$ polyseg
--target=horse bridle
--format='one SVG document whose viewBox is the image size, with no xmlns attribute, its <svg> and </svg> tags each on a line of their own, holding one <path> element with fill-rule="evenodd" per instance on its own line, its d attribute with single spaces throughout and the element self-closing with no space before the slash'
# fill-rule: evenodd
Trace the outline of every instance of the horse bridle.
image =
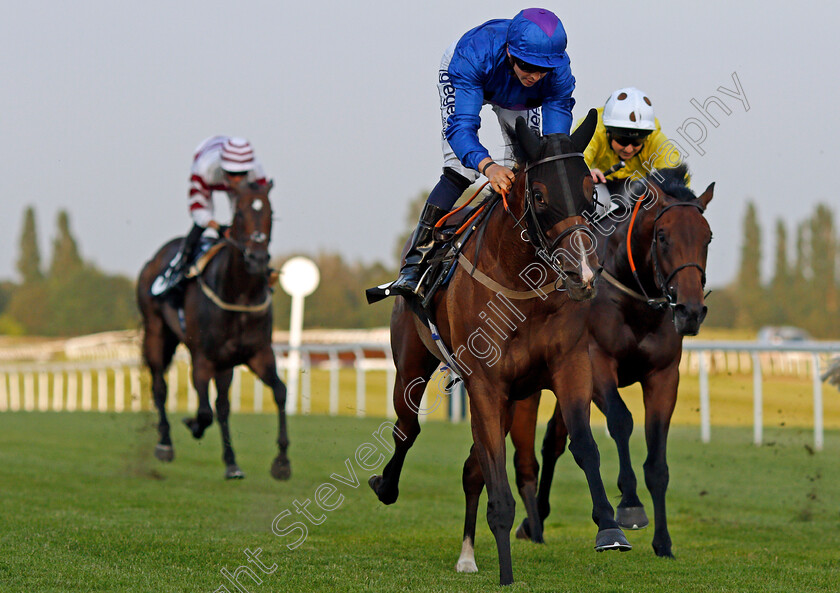
<svg viewBox="0 0 840 593">
<path fill-rule="evenodd" d="M 676 298 L 672 293 L 670 287 L 671 280 L 681 271 L 687 268 L 697 268 L 701 274 L 701 286 L 705 289 L 706 279 L 706 274 L 704 269 L 700 264 L 693 262 L 686 263 L 676 267 L 666 278 L 662 272 L 659 260 L 657 246 L 657 223 L 664 213 L 673 208 L 684 206 L 697 208 L 703 215 L 704 209 L 700 204 L 693 202 L 678 202 L 666 206 L 659 211 L 654 219 L 651 246 L 651 257 L 654 269 L 655 279 L 662 294 L 662 298 L 653 299 L 648 296 L 635 270 L 635 265 L 631 265 L 631 270 L 642 293 L 650 306 L 657 309 L 667 306 L 672 308 L 676 306 Z M 632 255 L 630 249 L 630 237 L 635 219 L 634 215 L 628 230 L 628 258 L 632 261 Z M 640 197 L 637 207 L 641 201 Z"/>
<path fill-rule="evenodd" d="M 229 237 L 224 236 L 224 240 L 229 244 L 238 250 L 246 257 L 251 253 L 250 249 L 243 243 Z M 247 242 L 252 241 L 258 243 L 262 243 L 267 242 L 268 238 L 266 234 L 260 231 L 253 231 L 246 241 Z"/>
<path fill-rule="evenodd" d="M 527 217 L 527 228 L 523 228 L 527 233 L 529 241 L 533 243 L 542 257 L 562 278 L 566 273 L 555 263 L 552 254 L 563 239 L 575 232 L 580 231 L 591 232 L 587 225 L 579 223 L 572 225 L 560 232 L 553 241 L 549 241 L 547 235 L 542 231 L 533 202 L 533 197 L 530 186 L 529 171 L 537 166 L 550 162 L 574 158 L 584 158 L 583 152 L 575 152 L 546 157 L 527 164 L 523 172 L 525 176 L 525 191 L 524 196 L 525 208 L 522 217 L 515 219 L 516 225 L 522 227 L 521 222 Z M 566 168 L 564 165 L 560 170 L 561 194 L 565 200 L 569 217 L 581 215 L 577 212 L 572 199 L 572 192 Z"/>
</svg>

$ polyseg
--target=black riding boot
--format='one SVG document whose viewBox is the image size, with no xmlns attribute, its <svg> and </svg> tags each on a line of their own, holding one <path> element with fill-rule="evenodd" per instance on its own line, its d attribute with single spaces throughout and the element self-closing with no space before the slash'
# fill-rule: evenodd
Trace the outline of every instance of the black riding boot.
<svg viewBox="0 0 840 593">
<path fill-rule="evenodd" d="M 191 260 L 197 244 L 201 236 L 205 229 L 195 224 L 182 243 L 181 248 L 162 273 L 156 278 L 152 285 L 151 290 L 152 296 L 161 297 L 173 291 L 173 289 L 179 285 L 183 279 L 187 266 Z"/>
<path fill-rule="evenodd" d="M 390 286 L 391 291 L 406 296 L 416 294 L 419 282 L 426 269 L 426 259 L 434 245 L 434 226 L 448 211 L 432 204 L 426 203 L 422 212 L 419 223 L 413 235 L 411 244 L 405 258 L 405 262 L 400 271 L 400 275 Z"/>
</svg>

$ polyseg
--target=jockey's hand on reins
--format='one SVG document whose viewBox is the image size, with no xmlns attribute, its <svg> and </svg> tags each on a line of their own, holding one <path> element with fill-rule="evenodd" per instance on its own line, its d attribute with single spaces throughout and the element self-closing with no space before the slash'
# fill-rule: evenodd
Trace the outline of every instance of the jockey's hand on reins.
<svg viewBox="0 0 840 593">
<path fill-rule="evenodd" d="M 493 189 L 498 193 L 508 192 L 512 186 L 515 175 L 513 171 L 507 167 L 494 163 L 486 168 L 485 173 L 490 182 Z"/>
</svg>

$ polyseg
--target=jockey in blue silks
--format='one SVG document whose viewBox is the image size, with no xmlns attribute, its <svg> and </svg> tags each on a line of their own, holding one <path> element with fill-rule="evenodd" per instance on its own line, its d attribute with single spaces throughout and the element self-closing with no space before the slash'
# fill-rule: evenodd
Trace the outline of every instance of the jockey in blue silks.
<svg viewBox="0 0 840 593">
<path fill-rule="evenodd" d="M 561 20 L 548 9 L 530 8 L 522 11 L 512 19 L 491 20 L 469 31 L 447 49 L 441 62 L 438 84 L 442 122 L 443 174 L 427 199 L 398 278 L 391 286 L 392 291 L 408 296 L 416 291 L 426 267 L 424 261 L 434 246 L 433 230 L 435 223 L 451 210 L 458 198 L 481 175 L 486 176 L 495 192 L 508 192 L 513 182 L 513 156 L 508 129 L 513 129 L 517 116 L 523 116 L 532 128 L 545 134 L 571 132 L 574 82 L 566 49 L 567 38 Z M 503 164 L 496 163 L 479 140 L 480 110 L 484 104 L 490 104 L 498 117 L 507 147 Z"/>
</svg>

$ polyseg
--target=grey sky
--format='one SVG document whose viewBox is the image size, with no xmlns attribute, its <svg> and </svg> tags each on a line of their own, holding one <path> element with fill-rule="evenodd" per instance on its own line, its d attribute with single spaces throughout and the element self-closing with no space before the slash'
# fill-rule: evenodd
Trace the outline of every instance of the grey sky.
<svg viewBox="0 0 840 593">
<path fill-rule="evenodd" d="M 13 278 L 24 207 L 35 204 L 43 258 L 48 261 L 57 210 L 67 208 L 84 256 L 106 270 L 133 275 L 164 240 L 190 229 L 185 197 L 192 150 L 205 136 L 220 133 L 249 137 L 275 184 L 272 201 L 278 214 L 271 253 L 338 251 L 350 259 L 391 261 L 395 237 L 404 227 L 408 201 L 435 183 L 441 168 L 436 70 L 445 47 L 465 31 L 491 18 L 510 18 L 527 4 L 507 1 L 341 2 L 115 1 L 34 2 L 7 5 L 0 23 L 0 139 L 0 216 L 6 231 L 0 235 L 0 278 Z M 709 282 L 719 284 L 732 279 L 739 258 L 740 226 L 747 199 L 756 199 L 765 231 L 764 252 L 769 264 L 774 219 L 782 217 L 791 225 L 809 215 L 818 201 L 839 205 L 825 181 L 838 159 L 836 97 L 840 96 L 835 51 L 840 9 L 834 3 L 748 2 L 662 3 L 646 2 L 572 2 L 544 4 L 559 15 L 568 33 L 572 70 L 577 80 L 575 118 L 603 102 L 614 88 L 637 85 L 651 96 L 665 133 L 687 147 L 696 191 L 716 180 L 716 194 L 707 215 L 715 235 L 708 265 Z M 707 134 L 701 157 L 676 132 L 690 116 L 704 121 Z M 720 126 L 705 122 L 689 100 L 705 101 L 712 93 L 723 99 L 732 114 L 710 107 Z M 482 137 L 493 155 L 502 154 L 495 123 L 487 118 Z M 751 109 L 718 91 L 719 86 L 735 89 L 731 73 L 736 72 Z"/>
</svg>

